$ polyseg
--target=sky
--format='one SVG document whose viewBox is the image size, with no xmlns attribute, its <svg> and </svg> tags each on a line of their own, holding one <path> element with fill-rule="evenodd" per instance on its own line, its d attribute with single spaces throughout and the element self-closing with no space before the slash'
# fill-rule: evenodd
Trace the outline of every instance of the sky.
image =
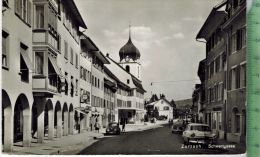
<svg viewBox="0 0 260 157">
<path fill-rule="evenodd" d="M 129 24 L 131 24 L 131 38 L 134 44 L 139 50 L 141 54 L 142 74 L 142 82 L 146 91 L 145 98 L 151 97 L 151 94 L 164 94 L 168 100 L 178 100 L 191 98 L 194 87 L 196 83 L 200 83 L 197 72 L 199 61 L 205 58 L 205 44 L 201 42 L 197 42 L 195 38 L 205 21 L 213 7 L 223 0 L 74 0 L 88 28 L 85 32 L 95 43 L 104 54 L 109 54 L 115 61 L 119 61 L 119 49 L 128 42 L 129 30 Z"/>
</svg>

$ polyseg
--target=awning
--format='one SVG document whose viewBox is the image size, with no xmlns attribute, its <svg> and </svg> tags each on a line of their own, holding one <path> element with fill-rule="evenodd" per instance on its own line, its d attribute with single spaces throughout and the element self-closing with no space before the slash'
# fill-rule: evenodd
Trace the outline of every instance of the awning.
<svg viewBox="0 0 260 157">
<path fill-rule="evenodd" d="M 26 65 L 28 69 L 33 70 L 33 68 L 34 70 L 33 65 L 29 57 L 27 52 L 22 50 L 21 51 L 21 55 L 24 60 Z"/>
<path fill-rule="evenodd" d="M 75 110 L 83 114 L 87 115 L 89 113 L 87 112 L 86 111 L 83 107 L 77 107 L 79 108 L 75 108 Z"/>
<path fill-rule="evenodd" d="M 48 55 L 49 60 L 51 63 L 57 75 L 62 76 L 62 73 L 56 62 L 53 57 L 49 56 Z"/>
</svg>

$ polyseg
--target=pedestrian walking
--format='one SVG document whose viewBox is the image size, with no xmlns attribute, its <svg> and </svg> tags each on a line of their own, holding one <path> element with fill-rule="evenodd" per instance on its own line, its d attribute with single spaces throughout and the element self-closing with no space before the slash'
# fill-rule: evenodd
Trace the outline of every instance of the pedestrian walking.
<svg viewBox="0 0 260 157">
<path fill-rule="evenodd" d="M 125 123 L 126 125 L 125 119 L 123 119 L 122 130 L 122 132 L 125 132 Z"/>
<path fill-rule="evenodd" d="M 99 134 L 100 125 L 97 121 L 95 124 L 95 129 Z"/>
</svg>

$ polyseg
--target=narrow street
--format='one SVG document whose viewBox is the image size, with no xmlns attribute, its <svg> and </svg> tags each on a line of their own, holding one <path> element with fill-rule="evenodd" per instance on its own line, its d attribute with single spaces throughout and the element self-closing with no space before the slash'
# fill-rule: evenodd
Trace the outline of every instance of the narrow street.
<svg viewBox="0 0 260 157">
<path fill-rule="evenodd" d="M 203 154 L 225 154 L 244 153 L 243 149 L 238 150 L 233 148 L 233 150 L 227 149 L 209 149 L 198 148 L 198 146 L 194 145 L 195 148 L 187 148 L 188 146 L 183 145 L 183 141 L 180 134 L 172 134 L 168 126 L 166 124 L 164 127 L 151 129 L 150 130 L 130 132 L 124 133 L 118 136 L 107 136 L 90 146 L 81 151 L 79 154 L 84 155 L 97 155 L 128 154 Z"/>
</svg>

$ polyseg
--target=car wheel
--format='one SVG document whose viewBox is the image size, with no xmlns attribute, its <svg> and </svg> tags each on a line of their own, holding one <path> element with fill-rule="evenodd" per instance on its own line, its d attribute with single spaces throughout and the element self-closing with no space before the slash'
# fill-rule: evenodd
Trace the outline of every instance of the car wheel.
<svg viewBox="0 0 260 157">
<path fill-rule="evenodd" d="M 189 140 L 191 139 L 187 138 L 187 145 L 191 144 L 190 143 Z"/>
<path fill-rule="evenodd" d="M 184 138 L 183 137 L 184 143 L 185 145 L 189 144 L 187 142 L 187 137 L 186 139 Z"/>
</svg>

